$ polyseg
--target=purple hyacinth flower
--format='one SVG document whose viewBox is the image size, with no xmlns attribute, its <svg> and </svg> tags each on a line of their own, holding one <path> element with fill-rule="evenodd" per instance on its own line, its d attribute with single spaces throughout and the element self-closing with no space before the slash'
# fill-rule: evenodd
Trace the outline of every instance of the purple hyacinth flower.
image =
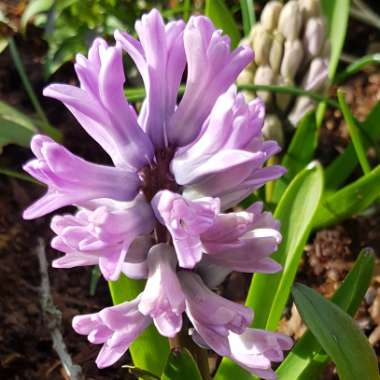
<svg viewBox="0 0 380 380">
<path fill-rule="evenodd" d="M 157 193 L 152 201 L 152 206 L 158 220 L 165 225 L 172 237 L 174 246 L 177 254 L 179 265 L 183 268 L 192 268 L 202 259 L 202 247 L 200 235 L 213 225 L 216 213 L 219 211 L 219 199 L 205 198 L 192 201 L 185 199 L 181 195 L 165 190 Z"/>
<path fill-rule="evenodd" d="M 116 166 L 123 167 L 132 170 L 139 169 L 150 161 L 153 156 L 153 147 L 148 137 L 138 125 L 136 112 L 128 103 L 124 95 L 124 84 L 125 80 L 121 48 L 115 47 L 109 47 L 103 39 L 96 39 L 93 43 L 87 58 L 79 54 L 76 60 L 75 69 L 82 88 L 69 85 L 59 84 L 53 84 L 44 89 L 44 95 L 60 100 L 70 110 L 87 133 L 96 140 L 109 155 Z"/>
<path fill-rule="evenodd" d="M 53 266 L 57 268 L 69 268 L 77 266 L 98 264 L 101 272 L 106 280 L 116 280 L 122 270 L 125 260 L 130 261 L 127 255 L 129 248 L 134 240 L 141 235 L 150 233 L 154 228 L 152 210 L 143 198 L 138 197 L 133 202 L 121 203 L 114 202 L 108 206 L 102 205 L 92 210 L 84 209 L 80 210 L 74 215 L 70 214 L 52 217 L 51 228 L 57 235 L 52 241 L 52 247 L 64 252 L 65 256 L 54 261 Z"/>
<path fill-rule="evenodd" d="M 247 328 L 243 334 L 230 333 L 228 338 L 231 353 L 230 358 L 239 364 L 239 365 L 255 375 L 268 380 L 276 380 L 276 375 L 271 367 L 271 362 L 280 362 L 284 359 L 283 351 L 290 350 L 293 344 L 292 339 L 282 334 L 270 332 L 262 330 Z"/>
<path fill-rule="evenodd" d="M 135 23 L 138 40 L 125 32 L 115 31 L 115 47 L 99 38 L 94 40 L 87 57 L 77 54 L 75 68 L 81 87 L 53 83 L 44 90 L 45 95 L 62 101 L 84 129 L 110 156 L 114 166 L 93 164 L 76 156 L 46 136 L 37 135 L 32 140 L 32 150 L 36 157 L 24 166 L 25 170 L 48 187 L 47 193 L 24 212 L 25 219 L 37 218 L 69 204 L 78 208 L 77 213 L 53 217 L 51 226 L 56 235 L 51 246 L 65 254 L 52 263 L 57 268 L 98 265 L 106 280 L 117 280 L 122 273 L 133 279 L 147 279 L 145 289 L 135 300 L 102 310 L 98 313 L 74 317 L 73 328 L 96 344 L 103 344 L 96 363 L 101 368 L 114 364 L 152 321 L 163 336 L 173 337 L 181 330 L 184 310 L 194 328 L 193 339 L 222 355 L 226 355 L 255 374 L 268 378 L 274 376 L 269 363 L 282 359 L 282 351 L 290 346 L 290 341 L 281 335 L 249 329 L 253 314 L 252 310 L 215 294 L 209 289 L 216 286 L 233 270 L 245 272 L 275 272 L 281 267 L 270 258 L 281 240 L 278 222 L 257 202 L 245 211 L 228 212 L 254 190 L 285 173 L 281 166 L 265 166 L 265 161 L 280 150 L 276 142 L 263 140 L 262 130 L 265 111 L 262 101 L 257 99 L 247 104 L 233 83 L 240 72 L 254 57 L 249 47 L 240 47 L 231 51 L 230 40 L 204 16 L 192 16 L 186 25 L 182 20 L 165 24 L 158 10 L 153 10 Z M 125 78 L 122 55 L 124 51 L 132 58 L 144 82 L 146 97 L 138 113 L 128 102 L 124 93 Z M 182 99 L 177 101 L 178 91 L 186 71 L 186 87 Z"/>
<path fill-rule="evenodd" d="M 40 135 L 32 137 L 31 148 L 37 158 L 24 165 L 24 170 L 43 183 L 48 184 L 48 191 L 43 197 L 24 211 L 23 218 L 30 219 L 42 216 L 61 207 L 99 198 L 109 198 L 120 201 L 129 201 L 135 197 L 138 191 L 139 179 L 135 173 L 119 168 L 100 165 L 90 163 L 74 155 L 48 137 Z"/>
<path fill-rule="evenodd" d="M 232 86 L 226 93 L 219 97 L 211 111 L 210 115 L 197 139 L 186 147 L 178 150 L 171 164 L 171 169 L 177 182 L 181 185 L 185 185 L 184 194 L 189 198 L 198 198 L 204 196 L 220 197 L 222 209 L 231 207 L 268 181 L 273 180 L 284 174 L 284 169 L 279 166 L 263 167 L 264 162 L 280 149 L 277 143 L 273 141 L 264 141 L 261 130 L 263 126 L 265 111 L 263 102 L 257 99 L 247 104 L 242 94 L 237 94 L 236 87 Z"/>
<path fill-rule="evenodd" d="M 140 301 L 140 296 L 132 301 L 123 303 L 119 305 L 106 308 L 97 313 L 77 316 L 73 318 L 72 324 L 75 331 L 79 334 L 88 336 L 88 340 L 94 344 L 103 344 L 95 362 L 99 368 L 107 367 L 115 363 L 127 350 L 129 346 L 151 323 L 151 318 L 145 316 L 139 312 L 138 305 Z"/>
<path fill-rule="evenodd" d="M 185 309 L 185 298 L 180 284 L 176 274 L 176 266 L 177 262 L 175 253 L 173 247 L 169 245 L 161 243 L 152 247 L 148 255 L 148 279 L 139 304 L 139 309 L 142 314 L 150 316 L 161 335 L 173 337 L 182 329 L 182 314 Z"/>
<path fill-rule="evenodd" d="M 268 257 L 277 250 L 277 246 L 281 241 L 281 235 L 279 231 L 279 223 L 275 220 L 269 212 L 262 212 L 263 206 L 262 202 L 256 202 L 245 212 L 222 214 L 217 215 L 214 223 L 212 227 L 202 234 L 201 239 L 204 250 L 207 254 L 204 260 L 235 271 L 251 273 L 255 272 L 268 273 L 272 273 L 281 270 L 281 266 L 275 261 Z"/>
<path fill-rule="evenodd" d="M 239 304 L 235 303 L 215 294 L 208 288 L 197 274 L 189 272 L 181 271 L 178 275 L 184 292 L 186 297 L 186 313 L 193 325 L 196 331 L 205 343 L 221 356 L 230 355 L 228 336 L 230 331 L 240 334 L 249 326 L 253 318 L 253 314 L 252 310 Z"/>
</svg>

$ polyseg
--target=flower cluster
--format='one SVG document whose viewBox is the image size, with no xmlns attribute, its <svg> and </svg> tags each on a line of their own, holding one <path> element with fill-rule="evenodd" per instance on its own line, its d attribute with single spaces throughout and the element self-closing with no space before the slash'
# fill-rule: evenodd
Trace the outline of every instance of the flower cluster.
<svg viewBox="0 0 380 380">
<path fill-rule="evenodd" d="M 250 34 L 242 43 L 252 45 L 255 52 L 255 60 L 241 72 L 237 80 L 237 84 L 277 85 L 298 86 L 310 91 L 323 92 L 328 80 L 328 64 L 330 52 L 330 44 L 326 37 L 326 24 L 321 12 L 320 0 L 291 0 L 284 4 L 280 1 L 270 0 L 265 6 L 262 12 L 260 22 L 256 23 L 252 29 Z M 265 101 L 266 105 L 272 111 L 266 117 L 263 130 L 264 137 L 276 139 L 281 145 L 284 139 L 283 126 L 278 114 L 286 114 L 291 124 L 295 126 L 305 113 L 311 110 L 314 106 L 314 101 L 307 97 L 299 97 L 295 100 L 288 94 L 272 94 L 266 91 L 258 91 L 257 94 Z M 245 90 L 245 95 L 248 101 L 253 98 L 253 94 Z"/>
<path fill-rule="evenodd" d="M 264 167 L 265 161 L 280 149 L 275 141 L 263 141 L 261 132 L 265 115 L 263 102 L 258 98 L 247 104 L 242 94 L 238 94 L 233 84 L 240 72 L 254 57 L 249 47 L 241 47 L 231 52 L 229 38 L 214 28 L 210 20 L 202 16 L 193 16 L 187 24 L 177 20 L 166 24 L 157 10 L 153 10 L 135 24 L 139 41 L 126 33 L 116 31 L 116 46 L 109 46 L 102 38 L 94 41 L 87 56 L 77 55 L 75 68 L 81 87 L 53 83 L 44 90 L 44 94 L 62 101 L 90 136 L 95 139 L 110 156 L 115 166 L 105 166 L 88 162 L 76 156 L 46 136 L 39 135 L 33 138 L 31 146 L 36 158 L 24 165 L 27 172 L 48 186 L 47 193 L 23 213 L 26 219 L 37 218 L 64 206 L 75 205 L 79 209 L 76 213 L 53 217 L 51 226 L 56 235 L 51 246 L 65 254 L 52 263 L 57 268 L 98 265 L 105 280 L 117 280 L 122 273 L 134 279 L 146 279 L 145 290 L 135 299 L 93 314 L 76 316 L 72 325 L 79 334 L 87 335 L 91 343 L 102 344 L 96 363 L 101 368 L 111 365 L 121 358 L 133 341 L 152 323 L 163 336 L 173 337 L 183 328 L 193 327 L 192 337 L 196 342 L 232 359 L 248 370 L 266 379 L 275 378 L 270 361 L 281 361 L 284 353 L 292 344 L 289 338 L 279 334 L 250 328 L 253 316 L 251 309 L 225 299 L 211 291 L 232 271 L 272 273 L 280 270 L 280 266 L 269 257 L 276 249 L 281 239 L 278 222 L 257 202 L 245 211 L 227 212 L 254 190 L 284 174 L 284 169 L 278 166 Z M 138 115 L 124 95 L 123 51 L 133 59 L 144 81 L 146 98 Z M 177 93 L 187 67 L 186 91 L 177 105 Z"/>
</svg>

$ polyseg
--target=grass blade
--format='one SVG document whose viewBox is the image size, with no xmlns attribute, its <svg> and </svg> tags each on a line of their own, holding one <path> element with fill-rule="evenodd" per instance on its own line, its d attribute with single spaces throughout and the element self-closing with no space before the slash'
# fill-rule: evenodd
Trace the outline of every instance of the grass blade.
<svg viewBox="0 0 380 380">
<path fill-rule="evenodd" d="M 286 188 L 293 178 L 313 160 L 314 153 L 317 146 L 318 138 L 318 130 L 315 112 L 310 112 L 302 118 L 297 127 L 287 151 L 284 156 L 281 165 L 287 168 L 287 173 L 275 182 L 272 199 L 274 203 L 278 202 Z"/>
<path fill-rule="evenodd" d="M 358 164 L 357 158 L 353 144 L 352 143 L 326 168 L 325 175 L 326 187 L 329 191 L 337 189 L 345 180 L 347 180 Z M 371 145 L 375 145 L 380 138 L 380 102 L 378 102 L 373 109 L 365 121 L 359 125 L 362 135 L 364 148 L 367 148 Z"/>
<path fill-rule="evenodd" d="M 9 42 L 9 46 L 11 55 L 24 87 L 35 110 L 41 121 L 40 129 L 45 133 L 59 142 L 62 138 L 61 132 L 51 126 L 40 104 L 31 84 L 25 71 L 25 69 L 20 57 L 18 49 L 12 37 Z"/>
<path fill-rule="evenodd" d="M 252 28 L 256 21 L 254 6 L 254 1 L 252 0 L 240 0 L 243 24 L 244 36 L 248 36 Z"/>
<path fill-rule="evenodd" d="M 279 380 L 307 379 L 318 378 L 323 367 L 328 363 L 330 359 L 324 352 L 321 346 L 311 332 L 307 331 L 294 347 L 276 371 Z M 374 253 L 372 249 L 363 249 L 356 260 L 355 264 L 331 299 L 331 301 L 337 305 L 351 316 L 355 314 L 367 290 L 372 278 L 374 267 Z"/>
<path fill-rule="evenodd" d="M 368 174 L 362 177 L 338 191 L 329 196 L 322 201 L 314 220 L 314 228 L 318 229 L 338 222 L 348 217 L 358 213 L 366 209 L 378 198 L 380 178 L 380 164 Z"/>
<path fill-rule="evenodd" d="M 377 359 L 368 341 L 351 317 L 336 305 L 313 290 L 301 284 L 296 284 L 293 288 L 293 296 L 298 309 L 304 321 L 323 348 L 336 364 L 339 377 L 342 380 L 355 380 L 359 379 L 378 380 L 379 378 Z"/>
<path fill-rule="evenodd" d="M 336 80 L 335 78 L 335 83 L 339 83 L 343 81 L 349 77 L 363 69 L 365 66 L 373 64 L 380 64 L 380 53 L 377 53 L 373 54 L 365 55 L 354 62 L 347 66 L 345 70 L 338 74 Z"/>
<path fill-rule="evenodd" d="M 367 157 L 366 152 L 363 145 L 360 134 L 353 116 L 349 109 L 349 108 L 345 100 L 343 92 L 340 90 L 338 90 L 337 93 L 338 100 L 345 120 L 347 125 L 356 154 L 364 174 L 368 174 L 371 170 Z"/>
<path fill-rule="evenodd" d="M 139 368 L 151 372 L 157 376 L 161 376 L 167 359 L 169 355 L 169 347 L 168 340 L 161 336 L 156 330 L 152 324 L 143 333 L 129 348 L 134 365 Z M 112 298 L 114 304 L 118 304 L 135 298 L 144 288 L 146 282 L 142 281 L 132 280 L 123 275 L 116 281 L 110 281 L 109 286 Z"/>
<path fill-rule="evenodd" d="M 328 26 L 328 36 L 331 43 L 331 52 L 329 66 L 329 75 L 330 81 L 334 79 L 336 71 L 339 61 L 346 35 L 350 6 L 350 0 L 321 0 L 322 11 L 326 17 Z"/>
</svg>

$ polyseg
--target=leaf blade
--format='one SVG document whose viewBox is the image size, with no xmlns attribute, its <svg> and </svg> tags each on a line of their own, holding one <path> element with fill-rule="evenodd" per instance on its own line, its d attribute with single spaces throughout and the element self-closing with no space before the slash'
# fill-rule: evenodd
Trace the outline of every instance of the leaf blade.
<svg viewBox="0 0 380 380">
<path fill-rule="evenodd" d="M 161 380 L 203 380 L 201 375 L 194 359 L 190 353 L 187 349 L 173 349 L 170 354 L 165 367 Z"/>
<path fill-rule="evenodd" d="M 222 29 L 225 33 L 229 35 L 231 39 L 231 44 L 234 49 L 238 45 L 240 40 L 240 33 L 236 23 L 231 13 L 223 0 L 206 0 L 205 11 L 205 15 L 209 17 L 213 22 L 216 27 Z"/>
<path fill-rule="evenodd" d="M 322 369 L 330 359 L 324 352 L 321 346 L 312 333 L 308 330 L 296 344 L 276 371 L 279 380 L 308 379 L 317 377 Z M 374 253 L 372 249 L 363 249 L 360 253 L 353 267 L 331 299 L 330 300 L 353 317 L 370 284 L 374 269 Z"/>
<path fill-rule="evenodd" d="M 336 305 L 329 301 L 313 290 L 301 284 L 295 284 L 293 288 L 293 296 L 298 309 L 304 321 L 318 340 L 321 345 L 336 364 L 340 379 L 345 380 L 351 380 L 363 378 L 370 380 L 379 379 L 379 375 L 376 357 L 366 338 L 352 319 Z"/>
</svg>

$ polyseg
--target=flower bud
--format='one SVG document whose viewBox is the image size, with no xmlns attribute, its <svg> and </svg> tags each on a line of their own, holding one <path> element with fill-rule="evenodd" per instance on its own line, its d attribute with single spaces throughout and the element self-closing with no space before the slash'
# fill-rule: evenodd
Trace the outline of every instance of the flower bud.
<svg viewBox="0 0 380 380">
<path fill-rule="evenodd" d="M 277 31 L 274 31 L 273 39 L 271 48 L 269 58 L 270 65 L 274 72 L 278 74 L 281 65 L 283 50 L 284 39 L 281 33 Z"/>
<path fill-rule="evenodd" d="M 253 45 L 253 49 L 255 53 L 255 62 L 259 65 L 264 65 L 269 63 L 269 55 L 271 47 L 272 42 L 272 38 L 269 32 L 262 27 L 258 28 L 254 34 Z"/>
<path fill-rule="evenodd" d="M 260 20 L 265 29 L 271 31 L 275 29 L 278 23 L 279 16 L 281 12 L 283 6 L 281 2 L 280 1 L 276 1 L 272 0 L 274 1 L 269 1 L 265 6 L 262 12 Z"/>
<path fill-rule="evenodd" d="M 238 76 L 236 81 L 238 85 L 250 85 L 253 83 L 254 79 L 254 73 L 250 70 L 244 69 Z"/>
<path fill-rule="evenodd" d="M 280 120 L 276 115 L 272 114 L 265 116 L 265 119 L 263 127 L 262 132 L 266 140 L 275 140 L 281 146 L 283 146 L 284 142 L 284 137 L 283 128 L 282 124 Z"/>
<path fill-rule="evenodd" d="M 286 41 L 285 44 L 284 55 L 281 66 L 281 75 L 284 77 L 294 78 L 299 68 L 301 63 L 304 56 L 303 46 L 300 40 L 294 40 L 292 41 Z"/>
<path fill-rule="evenodd" d="M 311 63 L 308 71 L 304 78 L 302 83 L 302 87 L 306 90 L 311 91 L 318 91 L 322 89 L 327 81 L 328 77 L 328 64 L 326 60 L 318 57 L 313 59 Z"/>
<path fill-rule="evenodd" d="M 313 100 L 308 97 L 298 97 L 294 106 L 292 110 L 289 114 L 288 118 L 292 125 L 296 127 L 298 123 L 306 113 L 310 111 L 314 108 L 315 104 Z"/>
<path fill-rule="evenodd" d="M 300 33 L 302 25 L 302 15 L 299 6 L 298 2 L 295 0 L 291 0 L 285 4 L 279 16 L 278 29 L 283 35 L 286 39 L 291 41 L 299 38 Z"/>
<path fill-rule="evenodd" d="M 299 0 L 299 6 L 302 16 L 305 21 L 312 17 L 316 17 L 320 16 L 320 1 L 318 0 Z"/>
<path fill-rule="evenodd" d="M 278 93 L 275 95 L 277 107 L 284 112 L 288 107 L 292 99 L 292 95 L 288 93 Z M 277 79 L 277 85 L 284 86 L 294 86 L 294 82 L 292 79 L 285 77 L 279 76 Z"/>
<path fill-rule="evenodd" d="M 238 85 L 252 85 L 254 81 L 254 72 L 246 68 L 241 72 L 236 81 Z M 247 102 L 249 102 L 255 98 L 255 94 L 253 92 L 244 90 L 243 93 L 244 97 Z"/>
<path fill-rule="evenodd" d="M 258 85 L 269 85 L 273 84 L 275 80 L 275 76 L 272 69 L 268 66 L 259 66 L 256 72 L 255 79 L 255 84 Z M 266 103 L 270 101 L 271 97 L 271 93 L 266 91 L 257 91 L 257 95 Z"/>
<path fill-rule="evenodd" d="M 319 55 L 322 49 L 323 44 L 325 37 L 325 25 L 323 19 L 319 17 L 312 17 L 307 21 L 304 34 L 303 42 L 304 44 L 305 54 L 310 57 L 315 57 Z"/>
</svg>

